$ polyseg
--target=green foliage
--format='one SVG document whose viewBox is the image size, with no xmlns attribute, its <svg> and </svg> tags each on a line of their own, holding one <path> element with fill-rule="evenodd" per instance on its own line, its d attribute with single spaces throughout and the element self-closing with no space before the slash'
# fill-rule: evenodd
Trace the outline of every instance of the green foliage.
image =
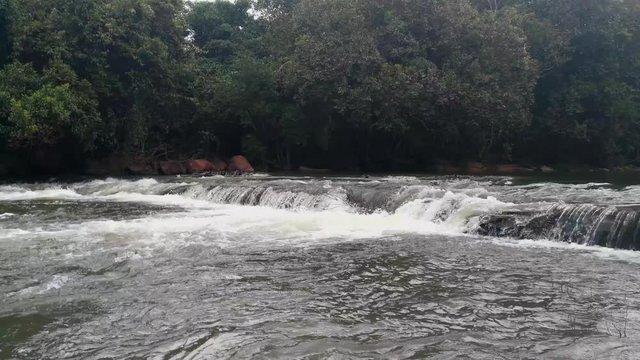
<svg viewBox="0 0 640 360">
<path fill-rule="evenodd" d="M 181 122 L 186 122 L 194 115 L 191 83 L 192 65 L 190 47 L 184 42 L 187 31 L 184 16 L 186 9 L 182 0 L 122 0 L 106 1 L 84 0 L 71 2 L 64 0 L 41 1 L 37 0 L 12 1 L 10 30 L 13 58 L 22 63 L 29 63 L 42 77 L 48 77 L 51 69 L 65 67 L 64 73 L 57 74 L 71 79 L 56 79 L 55 84 L 71 81 L 70 91 L 75 94 L 73 132 L 92 142 L 86 149 L 94 148 L 100 152 L 142 150 L 155 144 L 174 142 L 174 132 L 180 132 Z M 98 136 L 88 136 L 90 124 L 96 123 L 100 130 Z M 88 108 L 96 108 L 99 113 L 95 114 Z"/>
<path fill-rule="evenodd" d="M 3 133 L 8 137 L 8 142 L 13 148 L 26 149 L 34 148 L 40 145 L 54 145 L 63 140 L 71 138 L 78 144 L 88 150 L 92 148 L 99 120 L 97 112 L 97 103 L 92 95 L 90 85 L 85 81 L 79 81 L 73 72 L 63 64 L 55 63 L 41 75 L 30 66 L 18 63 L 14 63 L 5 67 L 0 73 L 0 120 L 0 124 L 4 129 Z"/>
<path fill-rule="evenodd" d="M 11 51 L 11 47 L 9 35 L 9 0 L 0 0 L 0 68 L 4 65 L 9 62 L 10 58 Z"/>
<path fill-rule="evenodd" d="M 3 158 L 27 157 L 43 148 L 81 158 L 116 153 L 153 154 L 158 148 L 171 149 L 176 156 L 246 154 L 262 168 L 289 169 L 299 165 L 370 170 L 423 170 L 436 159 L 583 163 L 600 167 L 640 163 L 640 6 L 636 0 L 253 0 L 188 2 L 181 0 L 0 0 L 0 154 Z"/>
<path fill-rule="evenodd" d="M 547 27 L 535 29 L 535 36 L 528 36 L 536 41 L 536 47 L 541 46 L 537 41 L 538 37 L 549 39 L 553 50 L 544 49 L 537 54 L 540 62 L 545 70 L 537 86 L 537 94 L 533 125 L 530 132 L 532 145 L 528 151 L 540 154 L 538 161 L 578 162 L 601 166 L 615 166 L 640 161 L 640 153 L 637 147 L 639 137 L 640 65 L 637 60 L 640 56 L 640 6 L 632 1 L 588 1 L 567 0 L 545 4 L 533 4 L 530 11 L 547 22 Z"/>
</svg>

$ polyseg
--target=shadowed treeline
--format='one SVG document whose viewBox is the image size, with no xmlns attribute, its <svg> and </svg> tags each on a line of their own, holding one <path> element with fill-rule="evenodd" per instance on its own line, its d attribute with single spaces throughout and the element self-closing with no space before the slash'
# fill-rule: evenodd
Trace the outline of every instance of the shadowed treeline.
<svg viewBox="0 0 640 360">
<path fill-rule="evenodd" d="M 173 159 L 225 156 L 242 153 L 261 169 L 289 169 L 301 166 L 339 170 L 390 171 L 425 171 L 438 162 L 480 161 L 494 163 L 569 164 L 606 167 L 640 164 L 640 4 L 634 0 L 440 0 L 247 0 L 188 3 L 180 0 L 0 0 L 0 174 L 82 171 L 88 160 L 117 156 Z"/>
</svg>

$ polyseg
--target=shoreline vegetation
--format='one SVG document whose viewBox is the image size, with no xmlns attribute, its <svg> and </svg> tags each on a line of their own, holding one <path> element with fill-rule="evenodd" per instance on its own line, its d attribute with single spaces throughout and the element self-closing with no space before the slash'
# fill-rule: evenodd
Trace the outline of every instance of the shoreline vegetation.
<svg viewBox="0 0 640 360">
<path fill-rule="evenodd" d="M 311 174 L 344 173 L 429 173 L 487 175 L 567 173 L 574 172 L 640 174 L 640 3 L 635 0 L 407 0 L 250 0 L 193 2 L 180 0 L 0 0 L 0 178 L 26 178 L 64 175 L 241 174 L 256 171 L 294 171 Z"/>
</svg>

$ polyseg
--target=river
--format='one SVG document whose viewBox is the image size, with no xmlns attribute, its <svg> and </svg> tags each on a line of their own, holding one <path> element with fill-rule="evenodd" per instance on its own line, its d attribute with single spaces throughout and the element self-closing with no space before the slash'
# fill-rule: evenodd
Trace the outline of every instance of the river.
<svg viewBox="0 0 640 360">
<path fill-rule="evenodd" d="M 281 177 L 264 175 L 239 178 L 186 178 L 116 179 L 0 185 L 0 359 L 325 359 L 640 359 L 640 252 L 640 188 L 604 183 L 567 183 L 522 181 L 504 177 Z"/>
</svg>

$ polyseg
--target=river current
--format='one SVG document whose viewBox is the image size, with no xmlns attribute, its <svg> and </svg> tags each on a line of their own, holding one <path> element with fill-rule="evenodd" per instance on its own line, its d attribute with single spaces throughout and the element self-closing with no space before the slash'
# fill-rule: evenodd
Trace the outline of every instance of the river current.
<svg viewBox="0 0 640 360">
<path fill-rule="evenodd" d="M 255 176 L 239 178 L 180 178 L 116 179 L 0 185 L 0 359 L 568 359 L 640 359 L 640 253 L 633 250 L 640 249 L 640 186 L 616 186 L 605 183 L 564 184 L 551 182 L 526 183 L 503 177 L 417 177 L 330 178 Z"/>
</svg>

